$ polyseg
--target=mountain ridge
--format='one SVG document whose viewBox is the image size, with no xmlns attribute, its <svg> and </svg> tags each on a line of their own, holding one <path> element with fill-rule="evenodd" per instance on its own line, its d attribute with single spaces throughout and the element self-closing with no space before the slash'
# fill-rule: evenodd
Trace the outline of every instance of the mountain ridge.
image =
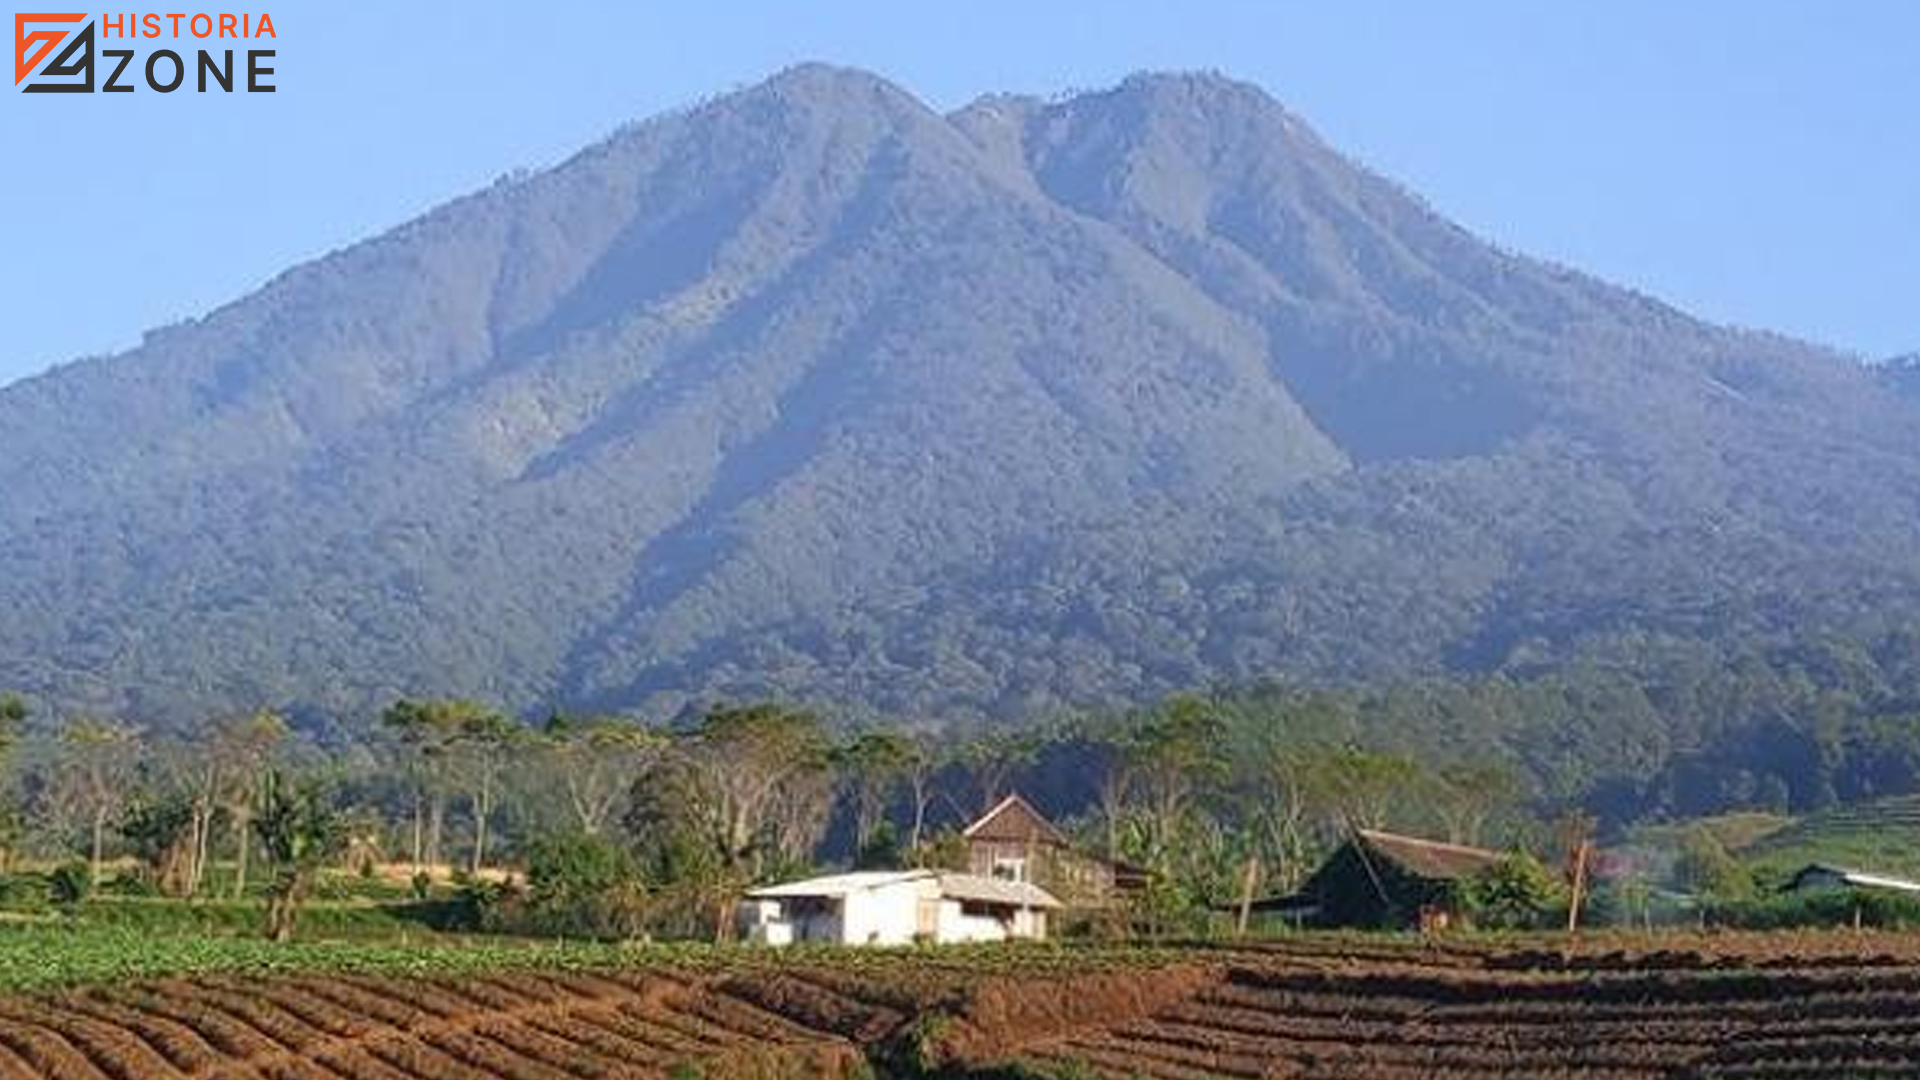
<svg viewBox="0 0 1920 1080">
<path fill-rule="evenodd" d="M 1011 715 L 1122 701 L 1215 680 L 1364 677 L 1453 666 L 1494 668 L 1622 634 L 1713 635 L 1691 604 L 1758 633 L 1900 615 L 1858 597 L 1914 595 L 1920 568 L 1899 541 L 1920 517 L 1920 411 L 1865 364 L 1777 336 L 1711 326 L 1637 293 L 1486 245 L 1392 182 L 1350 163 L 1259 88 L 1215 75 L 1148 75 L 1071 99 L 988 97 L 943 114 L 866 72 L 804 64 L 752 88 L 631 125 L 554 167 L 459 198 L 387 233 L 294 268 L 208 316 L 150 334 L 140 348 L 0 388 L 10 454 L 0 464 L 0 602 L 21 616 L 0 626 L 0 678 L 60 706 L 176 717 L 269 703 L 352 717 L 404 692 L 488 696 L 517 707 L 684 708 L 708 697 L 783 694 L 888 715 Z"/>
</svg>

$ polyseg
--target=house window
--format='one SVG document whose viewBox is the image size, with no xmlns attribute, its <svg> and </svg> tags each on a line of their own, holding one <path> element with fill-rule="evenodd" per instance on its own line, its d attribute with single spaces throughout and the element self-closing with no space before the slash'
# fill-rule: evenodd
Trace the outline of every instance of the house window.
<svg viewBox="0 0 1920 1080">
<path fill-rule="evenodd" d="M 1027 860 L 1023 858 L 995 858 L 992 867 L 991 876 L 997 879 L 1014 882 L 1028 882 Z"/>
</svg>

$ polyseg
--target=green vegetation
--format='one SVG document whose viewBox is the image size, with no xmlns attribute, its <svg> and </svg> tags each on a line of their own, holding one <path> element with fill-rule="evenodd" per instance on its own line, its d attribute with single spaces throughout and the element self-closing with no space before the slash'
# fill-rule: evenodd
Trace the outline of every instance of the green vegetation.
<svg viewBox="0 0 1920 1080">
<path fill-rule="evenodd" d="M 1545 928 L 1549 919 L 1564 911 L 1567 903 L 1566 885 L 1552 874 L 1536 859 L 1524 852 L 1511 852 L 1466 885 L 1463 901 L 1476 926 L 1494 930 L 1529 930 Z"/>
<path fill-rule="evenodd" d="M 455 975 L 517 969 L 571 969 L 631 963 L 641 954 L 632 949 L 586 943 L 474 939 L 370 942 L 318 941 L 272 943 L 255 936 L 158 932 L 146 926 L 0 923 L 0 992 L 44 989 L 66 985 L 218 972 L 353 972 L 386 974 Z"/>
<path fill-rule="evenodd" d="M 515 715 L 567 710 L 675 715 L 691 701 L 785 699 L 871 722 L 906 717 L 1016 720 L 1275 675 L 1322 684 L 1442 672 L 1527 679 L 1586 657 L 1610 669 L 1673 646 L 1732 669 L 1751 651 L 1830 632 L 1871 648 L 1912 626 L 1920 584 L 1913 546 L 1920 424 L 1908 364 L 1878 374 L 1820 348 L 1701 323 L 1632 292 L 1485 245 L 1335 151 L 1259 90 L 1211 76 L 1148 77 L 1058 104 L 1007 100 L 945 118 L 871 75 L 811 69 L 625 130 L 555 169 L 472 194 L 388 235 L 297 268 L 204 319 L 157 331 L 130 354 L 73 365 L 0 390 L 1 681 L 62 715 L 79 707 L 176 726 L 268 705 L 326 733 L 362 735 L 396 693 L 489 698 Z M 1594 695 L 1538 761 L 1709 747 L 1661 710 L 1614 728 L 1633 702 Z M 1699 790 L 1708 802 L 1768 800 L 1781 792 L 1757 774 Z"/>
<path fill-rule="evenodd" d="M 1905 931 L 1920 929 L 1920 897 L 1874 891 L 1816 890 L 1803 893 L 1767 895 L 1709 901 L 1701 915 L 1707 925 L 1746 930 L 1857 927 Z"/>
<path fill-rule="evenodd" d="M 1681 889 L 1718 902 L 1740 902 L 1755 898 L 1756 886 L 1752 873 L 1733 856 L 1712 832 L 1700 827 L 1684 834 L 1673 872 L 1674 883 Z"/>
<path fill-rule="evenodd" d="M 25 452 L 0 457 L 0 684 L 0 735 L 19 781 L 0 818 L 0 849 L 42 865 L 84 862 L 88 895 L 128 878 L 162 897 L 259 899 L 280 934 L 331 887 L 314 864 L 552 933 L 724 937 L 742 887 L 820 866 L 925 864 L 952 858 L 950 830 L 1010 788 L 1030 793 L 1092 850 L 1153 872 L 1131 929 L 1198 933 L 1244 888 L 1288 891 L 1343 832 L 1368 824 L 1558 858 L 1553 822 L 1575 809 L 1598 816 L 1603 836 L 1727 812 L 1798 816 L 1920 789 L 1920 565 L 1911 557 L 1920 424 L 1906 364 L 1875 376 L 1815 348 L 1696 323 L 1633 295 L 1483 246 L 1331 151 L 1258 91 L 1209 76 L 1145 79 L 1057 106 L 1007 106 L 993 151 L 871 76 L 814 68 L 619 135 L 549 174 L 502 185 L 384 239 L 325 259 L 136 351 L 0 390 L 0 430 Z M 1739 881 L 1696 843 L 1684 875 L 1731 894 Z M 1633 887 L 1668 888 L 1678 832 Z M 619 904 L 588 903 L 591 882 L 618 865 Z M 659 265 L 640 250 L 665 236 L 679 255 Z"/>
<path fill-rule="evenodd" d="M 1831 808 L 1807 816 L 1736 849 L 1743 862 L 1762 880 L 1779 883 L 1812 862 L 1920 880 L 1920 794 Z"/>
<path fill-rule="evenodd" d="M 1356 828 L 1384 828 L 1512 853 L 1466 900 L 1487 927 L 1534 927 L 1557 909 L 1566 830 L 1592 806 L 1635 854 L 1616 878 L 1596 885 L 1589 921 L 1641 921 L 1689 910 L 1666 898 L 1681 893 L 1725 905 L 1759 901 L 1804 861 L 1829 861 L 1882 872 L 1910 802 L 1786 823 L 1775 810 L 1741 809 L 1681 826 L 1670 819 L 1714 786 L 1728 799 L 1830 799 L 1920 769 L 1920 742 L 1903 719 L 1821 685 L 1787 664 L 1733 674 L 1678 666 L 1645 687 L 1618 672 L 1587 667 L 1523 682 L 1435 680 L 1373 689 L 1309 690 L 1263 684 L 1243 691 L 1176 695 L 1153 707 L 943 741 L 931 734 L 836 728 L 819 714 L 780 703 L 717 707 L 674 727 L 629 718 L 552 716 L 535 729 L 478 702 L 400 700 L 373 737 L 325 746 L 266 713 L 159 737 L 111 721 L 77 720 L 19 743 L 16 855 L 36 860 L 35 874 L 0 875 L 0 911 L 82 910 L 103 923 L 164 922 L 165 898 L 184 902 L 182 923 L 287 940 L 312 909 L 311 936 L 368 940 L 390 924 L 410 935 L 450 929 L 599 940 L 729 938 L 736 899 L 750 886 L 843 866 L 966 866 L 953 829 L 1012 789 L 1039 799 L 1087 852 L 1144 870 L 1146 884 L 1111 918 L 1063 922 L 1069 932 L 1190 936 L 1214 933 L 1249 885 L 1262 896 L 1290 892 Z M 1694 752 L 1566 736 L 1626 717 L 1661 715 L 1678 702 L 1702 716 L 1768 703 L 1756 725 L 1700 724 L 1717 738 Z M 1581 702 L 1603 702 L 1608 720 L 1575 722 Z"/>
</svg>

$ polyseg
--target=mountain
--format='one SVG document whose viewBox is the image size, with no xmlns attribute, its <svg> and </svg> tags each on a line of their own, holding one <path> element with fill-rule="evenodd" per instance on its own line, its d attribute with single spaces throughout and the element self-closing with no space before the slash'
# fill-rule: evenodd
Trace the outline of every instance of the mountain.
<svg viewBox="0 0 1920 1080">
<path fill-rule="evenodd" d="M 1913 353 L 1891 359 L 1882 366 L 1883 378 L 1899 392 L 1914 396 L 1920 396 L 1920 353 Z"/>
<path fill-rule="evenodd" d="M 518 707 L 678 709 L 708 697 L 774 694 L 893 716 L 1020 715 L 1275 674 L 1320 678 L 1523 665 L 1619 639 L 1833 631 L 1920 615 L 1920 404 L 1866 364 L 1773 335 L 1719 328 L 1581 274 L 1495 249 L 1333 149 L 1259 89 L 1213 75 L 1147 75 L 1064 101 L 992 97 L 945 116 L 868 73 L 807 65 L 708 104 L 637 124 L 549 171 L 498 183 L 375 239 L 289 271 L 254 294 L 115 357 L 85 360 L 0 391 L 0 680 L 60 707 L 172 720 L 263 703 L 352 718 L 401 693 L 478 695 Z"/>
</svg>

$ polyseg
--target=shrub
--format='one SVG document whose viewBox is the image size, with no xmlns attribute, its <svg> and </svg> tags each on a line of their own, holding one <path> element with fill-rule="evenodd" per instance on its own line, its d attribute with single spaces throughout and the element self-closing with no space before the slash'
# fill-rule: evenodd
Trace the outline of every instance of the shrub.
<svg viewBox="0 0 1920 1080">
<path fill-rule="evenodd" d="M 1466 884 L 1461 898 L 1477 924 L 1489 929 L 1520 930 L 1539 928 L 1562 903 L 1560 884 L 1540 862 L 1527 853 L 1517 851 L 1506 854 Z"/>
<path fill-rule="evenodd" d="M 538 838 L 530 846 L 526 890 L 471 885 L 461 894 L 474 910 L 479 927 L 488 930 L 616 941 L 645 935 L 649 913 L 648 900 L 636 862 L 626 848 L 604 838 L 582 833 L 564 833 Z"/>
<path fill-rule="evenodd" d="M 55 868 L 48 876 L 48 887 L 49 897 L 54 904 L 67 907 L 79 904 L 90 895 L 92 885 L 90 868 L 85 862 L 68 862 Z"/>
<path fill-rule="evenodd" d="M 1676 886 L 1685 892 L 1691 892 L 1718 902 L 1740 901 L 1753 897 L 1756 891 L 1751 873 L 1735 859 L 1713 833 L 1702 826 L 1689 831 L 1683 839 L 1673 872 Z"/>
<path fill-rule="evenodd" d="M 615 888 L 637 880 L 639 875 L 634 859 L 625 848 L 602 837 L 578 832 L 556 834 L 536 839 L 528 849 L 528 884 L 534 900 L 568 898 Z"/>
<path fill-rule="evenodd" d="M 0 907 L 15 911 L 42 911 L 52 902 L 51 892 L 47 876 L 38 874 L 16 873 L 0 876 Z"/>
<path fill-rule="evenodd" d="M 1904 930 L 1920 928 L 1920 899 L 1891 893 L 1837 889 L 1825 889 L 1811 892 L 1778 894 L 1765 897 L 1710 902 L 1703 910 L 1704 919 L 1712 925 L 1737 929 L 1766 930 L 1852 926 L 1856 921 L 1865 928 Z"/>
</svg>

